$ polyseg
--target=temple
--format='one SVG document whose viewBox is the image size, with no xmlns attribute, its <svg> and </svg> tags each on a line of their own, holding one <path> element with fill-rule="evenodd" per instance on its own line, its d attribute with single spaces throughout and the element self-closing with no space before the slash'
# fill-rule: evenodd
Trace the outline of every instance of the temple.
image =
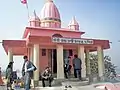
<svg viewBox="0 0 120 90">
<path fill-rule="evenodd" d="M 70 22 L 66 28 L 62 28 L 61 25 L 62 21 L 61 20 L 59 11 L 56 6 L 52 0 L 47 0 L 41 11 L 39 18 L 35 11 L 34 12 L 32 17 L 30 17 L 29 22 L 29 26 L 26 27 L 23 35 L 22 39 L 18 40 L 3 40 L 3 46 L 5 51 L 8 56 L 9 62 L 12 61 L 13 61 L 13 56 L 22 56 L 27 55 L 37 68 L 37 69 L 34 73 L 34 81 L 38 82 L 39 81 L 39 77 L 41 72 L 46 66 L 50 66 L 52 68 L 52 72 L 56 74 L 57 74 L 57 79 L 64 79 L 64 70 L 63 63 L 64 65 L 63 59 L 70 55 L 71 59 L 71 66 L 72 64 L 72 59 L 75 53 L 76 54 L 77 54 L 80 59 L 81 57 L 82 63 L 82 77 L 85 78 L 89 76 L 90 74 L 90 66 L 89 53 L 92 52 L 97 51 L 98 57 L 98 69 L 99 77 L 102 78 L 104 74 L 104 70 L 103 51 L 105 49 L 110 49 L 109 40 L 92 39 L 88 38 L 83 38 L 82 35 L 86 33 L 84 32 L 82 32 L 79 24 L 75 18 L 75 17 L 72 18 Z"/>
</svg>

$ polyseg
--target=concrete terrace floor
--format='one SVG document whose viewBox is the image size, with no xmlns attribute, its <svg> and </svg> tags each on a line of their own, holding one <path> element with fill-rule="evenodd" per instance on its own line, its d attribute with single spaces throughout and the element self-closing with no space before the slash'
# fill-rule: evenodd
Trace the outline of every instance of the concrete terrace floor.
<svg viewBox="0 0 120 90">
<path fill-rule="evenodd" d="M 60 87 L 45 87 L 44 89 L 43 87 L 38 87 L 38 88 L 36 88 L 35 90 L 100 90 L 100 89 L 97 89 L 93 87 L 92 85 L 88 85 L 88 86 L 79 86 L 79 87 L 77 86 L 77 87 L 75 87 L 74 86 L 72 88 L 67 88 L 67 89 L 65 89 L 65 87 L 61 86 Z M 34 90 L 34 89 L 33 89 Z"/>
<path fill-rule="evenodd" d="M 54 87 L 37 87 L 34 89 L 30 89 L 32 90 L 99 90 L 101 89 L 97 89 L 92 86 L 94 85 L 89 85 L 85 86 L 79 86 L 75 87 L 73 86 L 72 88 L 68 88 L 66 89 L 62 86 Z M 5 86 L 0 86 L 0 90 L 7 90 Z M 25 90 L 23 89 L 15 89 L 18 90 Z"/>
<path fill-rule="evenodd" d="M 72 86 L 72 88 L 69 88 L 65 89 L 65 87 L 63 86 L 57 86 L 53 87 L 55 86 L 51 87 L 37 87 L 33 89 L 30 90 L 101 90 L 101 89 L 96 88 L 93 86 L 104 84 L 111 84 L 118 85 L 116 84 L 120 85 L 120 82 L 116 83 L 104 82 L 100 83 L 97 83 L 89 85 L 83 86 Z M 6 87 L 7 86 L 0 86 L 0 90 L 7 90 Z M 25 90 L 23 88 L 21 89 L 14 89 L 17 90 Z M 114 89 L 117 90 L 119 89 Z"/>
</svg>

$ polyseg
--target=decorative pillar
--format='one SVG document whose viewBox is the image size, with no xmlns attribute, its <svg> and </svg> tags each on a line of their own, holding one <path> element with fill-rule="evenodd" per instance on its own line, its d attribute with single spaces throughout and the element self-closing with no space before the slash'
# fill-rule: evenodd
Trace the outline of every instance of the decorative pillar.
<svg viewBox="0 0 120 90">
<path fill-rule="evenodd" d="M 53 64 L 53 49 L 51 49 L 51 69 L 53 74 L 53 67 L 54 69 Z"/>
<path fill-rule="evenodd" d="M 79 44 L 78 49 L 78 59 L 79 57 L 82 61 L 82 67 L 81 74 L 82 78 L 86 78 L 86 70 L 85 59 L 84 50 L 84 46 L 80 46 Z"/>
<path fill-rule="evenodd" d="M 33 63 L 34 63 L 33 60 L 33 47 L 29 47 L 29 60 Z M 34 85 L 34 79 L 32 77 L 31 84 L 33 87 Z"/>
<path fill-rule="evenodd" d="M 8 50 L 8 58 L 9 62 L 13 62 L 13 56 L 12 49 L 10 47 Z"/>
<path fill-rule="evenodd" d="M 33 62 L 33 47 L 30 47 L 30 61 Z"/>
<path fill-rule="evenodd" d="M 39 60 L 39 44 L 34 44 L 34 50 L 33 55 L 34 53 L 33 62 L 37 69 L 34 73 L 34 85 L 35 87 L 38 86 L 39 82 L 39 63 L 40 65 Z"/>
<path fill-rule="evenodd" d="M 51 63 L 52 65 L 51 60 L 51 50 L 49 49 L 47 50 L 48 54 L 48 66 L 51 67 L 51 71 L 52 70 Z"/>
<path fill-rule="evenodd" d="M 12 48 L 8 48 L 8 57 L 9 63 L 12 62 L 13 62 L 13 55 Z M 13 64 L 12 66 L 12 72 L 13 70 Z"/>
<path fill-rule="evenodd" d="M 104 58 L 103 51 L 101 46 L 97 46 L 97 50 L 98 58 L 98 67 L 99 79 L 100 81 L 104 81 L 104 71 L 105 73 L 104 68 L 105 68 L 104 65 Z"/>
<path fill-rule="evenodd" d="M 90 73 L 91 75 L 90 63 L 90 59 L 89 50 L 87 48 L 86 53 L 86 74 L 89 78 Z"/>
<path fill-rule="evenodd" d="M 93 81 L 91 73 L 90 60 L 90 56 L 89 49 L 87 49 L 86 52 L 86 75 L 88 79 L 89 77 L 89 82 L 92 82 Z"/>
<path fill-rule="evenodd" d="M 30 47 L 27 47 L 27 52 L 28 60 L 30 60 Z"/>
<path fill-rule="evenodd" d="M 64 65 L 63 60 L 63 45 L 59 45 L 61 44 L 57 45 L 57 79 L 64 79 L 64 66 L 63 63 Z"/>
</svg>

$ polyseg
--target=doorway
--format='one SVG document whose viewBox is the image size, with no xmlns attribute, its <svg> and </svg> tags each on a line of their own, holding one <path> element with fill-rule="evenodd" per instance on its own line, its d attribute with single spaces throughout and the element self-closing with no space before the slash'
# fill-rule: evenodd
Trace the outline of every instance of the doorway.
<svg viewBox="0 0 120 90">
<path fill-rule="evenodd" d="M 51 52 L 51 59 L 52 65 L 51 63 L 52 71 L 55 75 L 57 72 L 57 50 L 56 49 L 52 49 Z M 69 54 L 68 50 L 63 50 L 63 60 L 69 56 Z"/>
<path fill-rule="evenodd" d="M 52 54 L 52 60 L 53 60 L 52 62 L 53 66 L 52 64 L 53 73 L 57 73 L 57 53 L 56 49 L 53 49 L 52 52 L 53 56 Z"/>
</svg>

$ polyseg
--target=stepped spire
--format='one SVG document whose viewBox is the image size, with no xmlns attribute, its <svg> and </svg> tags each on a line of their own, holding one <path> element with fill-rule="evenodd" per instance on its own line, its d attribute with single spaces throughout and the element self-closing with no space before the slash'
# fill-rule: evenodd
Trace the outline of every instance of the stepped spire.
<svg viewBox="0 0 120 90">
<path fill-rule="evenodd" d="M 35 9 L 33 12 L 33 16 L 31 17 L 29 21 L 30 21 L 30 26 L 36 27 L 40 27 L 40 19 L 37 15 Z"/>
<path fill-rule="evenodd" d="M 76 16 L 72 17 L 72 19 L 69 24 L 69 26 L 68 24 L 69 29 L 75 30 L 79 30 L 79 25 L 75 18 L 75 17 Z"/>
<path fill-rule="evenodd" d="M 54 0 L 46 0 L 46 2 L 43 7 L 40 14 L 41 26 L 41 27 L 45 27 L 56 28 L 60 28 L 61 26 L 61 22 L 60 15 L 59 11 L 53 1 Z"/>
</svg>

